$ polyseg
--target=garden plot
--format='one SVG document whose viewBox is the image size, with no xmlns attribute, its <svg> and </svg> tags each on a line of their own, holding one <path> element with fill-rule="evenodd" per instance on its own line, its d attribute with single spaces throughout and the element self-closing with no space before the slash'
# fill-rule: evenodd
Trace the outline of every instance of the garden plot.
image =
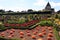
<svg viewBox="0 0 60 40">
<path fill-rule="evenodd" d="M 56 38 L 53 32 L 53 27 L 43 26 L 37 26 L 37 27 L 31 30 L 27 30 L 15 29 L 7 29 L 6 31 L 0 32 L 0 36 L 2 36 L 2 37 L 11 39 L 12 38 L 21 38 L 23 40 L 56 40 Z"/>
</svg>

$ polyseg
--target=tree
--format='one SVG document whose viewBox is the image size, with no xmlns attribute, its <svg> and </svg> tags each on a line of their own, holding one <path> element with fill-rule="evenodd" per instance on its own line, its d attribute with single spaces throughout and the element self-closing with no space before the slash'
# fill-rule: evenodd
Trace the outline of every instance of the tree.
<svg viewBox="0 0 60 40">
<path fill-rule="evenodd" d="M 0 8 L 0 12 L 4 13 L 6 11 L 1 9 Z"/>
<path fill-rule="evenodd" d="M 32 12 L 33 10 L 32 9 L 28 9 L 28 12 Z"/>
<path fill-rule="evenodd" d="M 12 10 L 8 10 L 10 11 L 6 11 L 9 12 L 14 12 Z"/>
</svg>

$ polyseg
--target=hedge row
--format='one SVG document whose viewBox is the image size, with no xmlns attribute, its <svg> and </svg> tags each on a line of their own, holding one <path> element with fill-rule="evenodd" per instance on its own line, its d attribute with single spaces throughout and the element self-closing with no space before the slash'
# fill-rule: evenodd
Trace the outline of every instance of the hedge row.
<svg viewBox="0 0 60 40">
<path fill-rule="evenodd" d="M 40 25 L 43 26 L 53 26 L 53 25 L 52 21 L 48 21 L 44 20 L 45 21 L 40 21 Z"/>
</svg>

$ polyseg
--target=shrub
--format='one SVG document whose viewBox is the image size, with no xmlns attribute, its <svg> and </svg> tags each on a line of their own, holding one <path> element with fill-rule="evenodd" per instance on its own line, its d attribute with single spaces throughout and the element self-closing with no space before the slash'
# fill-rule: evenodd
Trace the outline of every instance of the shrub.
<svg viewBox="0 0 60 40">
<path fill-rule="evenodd" d="M 0 39 L 1 40 L 7 40 L 9 39 L 1 38 Z"/>
<path fill-rule="evenodd" d="M 8 39 L 3 37 L 0 37 L 0 40 L 22 40 L 18 38 L 16 38 Z"/>
<path fill-rule="evenodd" d="M 52 26 L 54 24 L 50 21 L 41 21 L 40 24 L 42 26 Z"/>
<path fill-rule="evenodd" d="M 5 26 L 1 25 L 0 26 L 0 31 L 6 30 L 7 28 Z"/>
<path fill-rule="evenodd" d="M 51 21 L 47 21 L 46 24 L 48 26 L 53 26 L 53 23 Z"/>
</svg>

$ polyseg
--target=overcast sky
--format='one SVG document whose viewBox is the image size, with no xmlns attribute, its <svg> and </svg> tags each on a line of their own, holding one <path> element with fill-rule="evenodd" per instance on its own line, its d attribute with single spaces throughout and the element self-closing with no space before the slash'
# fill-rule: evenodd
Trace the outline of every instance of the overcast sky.
<svg viewBox="0 0 60 40">
<path fill-rule="evenodd" d="M 20 11 L 29 9 L 38 10 L 44 9 L 48 1 L 49 2 L 50 2 L 51 5 L 53 9 L 54 7 L 56 11 L 59 10 L 60 10 L 60 0 L 0 0 L 0 9 L 10 10 L 15 11 Z"/>
</svg>

